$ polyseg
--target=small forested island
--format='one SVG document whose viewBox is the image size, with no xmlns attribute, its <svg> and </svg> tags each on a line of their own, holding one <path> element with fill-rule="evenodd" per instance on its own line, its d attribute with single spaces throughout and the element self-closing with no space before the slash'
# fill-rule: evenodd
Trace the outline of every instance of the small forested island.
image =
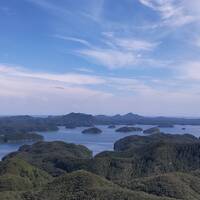
<svg viewBox="0 0 200 200">
<path fill-rule="evenodd" d="M 154 127 L 147 129 L 142 132 L 145 134 L 155 134 L 160 133 L 160 129 L 157 127 Z"/>
<path fill-rule="evenodd" d="M 0 117 L 0 134 L 15 133 L 23 133 L 39 131 L 53 131 L 58 130 L 57 124 L 53 123 L 46 118 L 33 117 L 29 116 L 12 116 L 10 117 Z"/>
<path fill-rule="evenodd" d="M 127 132 L 131 132 L 142 131 L 143 129 L 139 127 L 125 126 L 123 127 L 119 127 L 121 128 L 116 129 L 116 132 L 122 132 L 126 133 Z"/>
<path fill-rule="evenodd" d="M 87 134 L 98 134 L 102 133 L 102 130 L 98 128 L 94 127 L 90 127 L 92 128 L 84 129 L 82 132 L 82 133 Z"/>
<path fill-rule="evenodd" d="M 1 134 L 0 137 L 0 143 L 8 143 L 23 142 L 29 142 L 42 141 L 44 139 L 43 136 L 40 135 L 36 133 L 12 133 L 8 134 Z"/>
<path fill-rule="evenodd" d="M 90 127 L 95 125 L 96 124 L 95 121 L 96 121 L 94 116 L 88 114 L 80 113 L 69 113 L 69 114 L 58 116 L 49 116 L 47 119 L 48 122 L 57 126 L 64 126 L 67 128 L 86 127 Z"/>
<path fill-rule="evenodd" d="M 108 127 L 109 129 L 113 129 L 117 127 L 114 125 L 109 125 Z"/>
</svg>

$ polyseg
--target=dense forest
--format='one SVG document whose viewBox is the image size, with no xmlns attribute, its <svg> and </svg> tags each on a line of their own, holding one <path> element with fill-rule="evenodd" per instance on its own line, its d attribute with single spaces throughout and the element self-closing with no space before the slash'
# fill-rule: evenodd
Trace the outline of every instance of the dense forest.
<svg viewBox="0 0 200 200">
<path fill-rule="evenodd" d="M 160 133 L 144 136 L 128 136 L 116 142 L 114 146 L 114 151 L 109 151 L 103 152 L 93 157 L 91 151 L 82 145 L 69 144 L 62 142 L 38 142 L 32 145 L 24 145 L 16 152 L 11 153 L 3 158 L 0 164 L 0 195 L 1 199 L 18 200 L 76 200 L 81 199 L 90 200 L 94 199 L 99 200 L 115 199 L 122 200 L 195 200 L 200 200 L 200 139 L 188 134 L 182 135 L 173 135 Z"/>
<path fill-rule="evenodd" d="M 95 116 L 78 113 L 72 113 L 64 116 L 32 117 L 28 116 L 0 117 L 0 143 L 15 142 L 19 140 L 37 142 L 33 144 L 21 146 L 18 151 L 11 153 L 4 157 L 0 163 L 0 199 L 5 200 L 77 200 L 81 199 L 90 200 L 105 200 L 109 199 L 120 200 L 200 200 L 200 139 L 189 134 L 181 135 L 173 135 L 160 132 L 159 127 L 171 127 L 176 124 L 199 124 L 199 119 L 163 118 L 147 118 L 132 114 L 112 116 Z M 144 136 L 139 136 L 135 135 L 126 137 L 115 142 L 114 147 L 114 151 L 105 151 L 93 156 L 93 153 L 85 146 L 66 143 L 60 141 L 50 142 L 44 142 L 42 136 L 34 132 L 45 131 L 57 131 L 60 125 L 67 128 L 86 127 L 82 133 L 99 133 L 102 131 L 94 126 L 100 124 L 108 125 L 108 128 L 116 128 L 115 125 L 124 124 L 121 128 L 114 130 L 118 132 L 141 131 L 143 130 L 133 125 L 142 123 L 155 125 L 156 126 L 144 131 Z"/>
</svg>

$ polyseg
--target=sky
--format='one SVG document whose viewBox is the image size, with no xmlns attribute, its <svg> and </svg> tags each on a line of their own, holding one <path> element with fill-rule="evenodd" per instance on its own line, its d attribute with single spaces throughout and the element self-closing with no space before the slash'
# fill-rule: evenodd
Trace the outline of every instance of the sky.
<svg viewBox="0 0 200 200">
<path fill-rule="evenodd" d="M 51 115 L 65 114 L 71 112 L 81 112 L 95 114 L 107 114 L 112 115 L 118 113 L 122 114 L 130 112 L 148 116 L 175 116 L 200 117 L 200 0 L 194 0 L 70 0 L 0 0 L 0 115 L 20 115 L 24 114 L 37 115 Z"/>
</svg>

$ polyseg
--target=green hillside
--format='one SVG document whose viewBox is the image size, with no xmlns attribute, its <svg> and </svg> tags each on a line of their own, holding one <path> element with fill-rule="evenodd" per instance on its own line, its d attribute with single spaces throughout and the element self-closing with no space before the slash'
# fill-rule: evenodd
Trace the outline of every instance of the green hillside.
<svg viewBox="0 0 200 200">
<path fill-rule="evenodd" d="M 184 135 L 172 135 L 160 133 L 147 136 L 129 136 L 116 142 L 114 146 L 115 150 L 103 152 L 92 158 L 92 151 L 81 145 L 68 144 L 63 142 L 39 142 L 32 145 L 24 145 L 17 151 L 6 156 L 0 163 L 0 199 L 13 200 L 98 200 L 105 200 L 109 199 L 118 200 L 200 200 L 200 140 L 197 138 L 188 134 Z"/>
</svg>

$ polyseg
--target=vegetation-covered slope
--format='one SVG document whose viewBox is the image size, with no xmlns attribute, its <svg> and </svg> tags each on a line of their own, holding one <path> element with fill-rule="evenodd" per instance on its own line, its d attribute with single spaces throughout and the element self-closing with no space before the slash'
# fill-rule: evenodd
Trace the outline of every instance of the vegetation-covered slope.
<svg viewBox="0 0 200 200">
<path fill-rule="evenodd" d="M 96 156 L 93 162 L 92 167 L 92 171 L 107 178 L 111 180 L 116 180 L 121 179 L 125 180 L 132 179 L 138 177 L 142 177 L 156 175 L 164 173 L 179 171 L 185 172 L 198 169 L 200 168 L 200 143 L 199 139 L 189 135 L 174 135 L 156 134 L 158 135 L 147 136 L 149 137 L 135 136 L 130 136 L 119 141 L 115 143 L 115 148 L 118 151 L 110 152 L 103 152 Z"/>
<path fill-rule="evenodd" d="M 22 191 L 42 186 L 51 180 L 51 176 L 46 172 L 39 169 L 31 165 L 25 161 L 17 158 L 14 158 L 10 159 L 0 163 L 0 192 L 7 191 Z"/>
<path fill-rule="evenodd" d="M 125 183 L 119 182 L 119 183 L 122 187 L 126 187 L 132 190 L 143 191 L 152 194 L 160 196 L 165 196 L 178 199 L 187 200 L 199 200 L 200 198 L 200 173 L 199 171 L 200 170 L 188 173 L 181 173 L 179 172 L 164 174 L 142 178 L 135 179 L 129 182 L 123 182 Z"/>
<path fill-rule="evenodd" d="M 69 144 L 63 142 L 57 141 L 55 142 L 39 142 L 32 145 L 25 145 L 20 148 L 19 151 L 10 154 L 6 157 L 4 159 L 6 160 L 10 158 L 15 157 L 22 159 L 39 168 L 46 171 L 54 176 L 57 176 L 66 172 L 64 171 L 69 172 L 82 168 L 83 165 L 86 165 L 87 161 L 87 160 L 92 158 L 92 152 L 87 148 L 81 145 Z"/>
<path fill-rule="evenodd" d="M 171 200 L 167 198 L 163 198 L 155 196 L 142 192 L 134 192 L 130 190 L 124 189 L 110 182 L 105 179 L 91 173 L 84 171 L 75 171 L 77 172 L 70 173 L 55 179 L 54 181 L 50 183 L 39 192 L 34 193 L 30 195 L 27 195 L 26 199 L 41 200 L 97 200 L 126 200 L 124 199 L 131 200 Z"/>
<path fill-rule="evenodd" d="M 115 151 L 103 152 L 92 158 L 92 152 L 85 147 L 80 145 L 68 144 L 61 142 L 39 142 L 35 144 L 22 146 L 19 150 L 6 156 L 0 164 L 0 199 L 19 200 L 77 200 L 81 199 L 90 200 L 105 200 L 109 199 L 122 200 L 200 200 L 200 140 L 194 136 L 188 135 L 170 135 L 161 133 L 147 136 L 129 136 L 120 140 L 115 143 Z"/>
</svg>

